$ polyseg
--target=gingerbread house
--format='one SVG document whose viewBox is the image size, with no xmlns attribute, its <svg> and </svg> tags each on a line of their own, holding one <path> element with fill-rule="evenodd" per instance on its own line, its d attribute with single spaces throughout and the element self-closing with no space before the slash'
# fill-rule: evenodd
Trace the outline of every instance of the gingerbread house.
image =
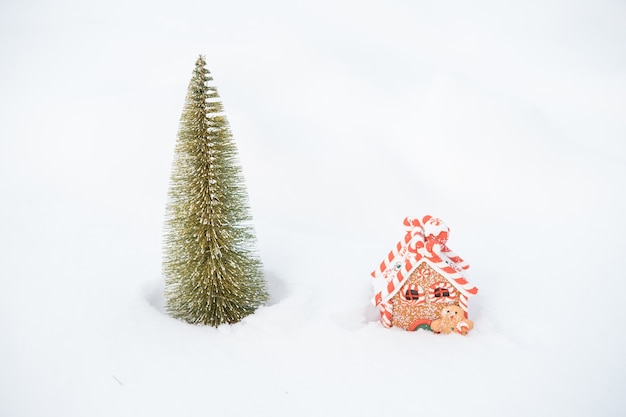
<svg viewBox="0 0 626 417">
<path fill-rule="evenodd" d="M 468 299 L 477 294 L 478 289 L 469 283 L 464 273 L 470 266 L 446 246 L 450 229 L 439 219 L 428 216 L 420 219 L 406 217 L 403 222 L 406 230 L 404 238 L 395 246 L 372 274 L 374 281 L 375 295 L 371 302 L 379 308 L 382 326 L 389 327 L 395 326 L 411 331 L 422 328 L 439 333 L 458 333 L 464 335 L 473 328 L 473 323 L 468 317 Z"/>
</svg>

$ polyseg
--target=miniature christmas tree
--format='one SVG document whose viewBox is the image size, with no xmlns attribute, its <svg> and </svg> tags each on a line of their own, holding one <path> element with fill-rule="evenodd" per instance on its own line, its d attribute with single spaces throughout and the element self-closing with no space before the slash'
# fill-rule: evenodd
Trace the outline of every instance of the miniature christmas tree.
<svg viewBox="0 0 626 417">
<path fill-rule="evenodd" d="M 165 278 L 165 290 L 166 308 L 169 314 L 190 323 L 216 326 L 226 323 L 235 323 L 256 310 L 268 297 L 260 260 L 255 254 L 256 239 L 249 212 L 247 193 L 237 156 L 237 150 L 216 88 L 208 83 L 213 80 L 203 57 L 199 56 L 189 86 L 181 119 L 172 170 L 165 222 L 163 271 Z"/>
</svg>

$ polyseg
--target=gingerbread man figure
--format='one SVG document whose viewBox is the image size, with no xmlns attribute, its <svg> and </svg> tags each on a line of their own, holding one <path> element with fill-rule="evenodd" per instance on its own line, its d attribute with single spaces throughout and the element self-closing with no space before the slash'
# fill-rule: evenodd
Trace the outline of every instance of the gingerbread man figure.
<svg viewBox="0 0 626 417">
<path fill-rule="evenodd" d="M 465 318 L 463 310 L 458 305 L 451 305 L 445 307 L 441 310 L 441 314 L 440 318 L 432 321 L 431 328 L 435 333 L 441 333 L 448 334 L 454 332 L 464 335 L 473 328 L 473 322 L 470 320 Z"/>
</svg>

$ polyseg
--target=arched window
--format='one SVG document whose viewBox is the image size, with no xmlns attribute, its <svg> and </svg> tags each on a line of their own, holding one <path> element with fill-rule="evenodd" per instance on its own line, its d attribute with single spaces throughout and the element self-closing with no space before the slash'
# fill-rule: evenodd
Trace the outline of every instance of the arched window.
<svg viewBox="0 0 626 417">
<path fill-rule="evenodd" d="M 456 289 L 448 282 L 436 282 L 430 286 L 429 291 L 429 301 L 432 303 L 439 303 L 452 302 L 455 298 L 457 294 Z"/>
<path fill-rule="evenodd" d="M 400 300 L 404 303 L 412 305 L 417 305 L 425 303 L 426 299 L 424 291 L 422 287 L 418 285 L 414 284 L 407 284 L 402 287 L 400 293 Z"/>
<path fill-rule="evenodd" d="M 448 288 L 436 287 L 433 292 L 435 298 L 442 297 L 449 297 L 450 295 Z"/>
</svg>

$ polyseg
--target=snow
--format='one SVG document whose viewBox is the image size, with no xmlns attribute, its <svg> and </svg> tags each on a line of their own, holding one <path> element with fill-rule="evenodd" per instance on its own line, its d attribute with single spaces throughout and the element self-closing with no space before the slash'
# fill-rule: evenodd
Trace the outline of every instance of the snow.
<svg viewBox="0 0 626 417">
<path fill-rule="evenodd" d="M 626 248 L 626 141 L 626 25 L 626 6 L 617 1 L 531 1 L 518 4 L 483 0 L 474 1 L 210 2 L 31 1 L 0 4 L 0 188 L 3 203 L 0 207 L 0 416 L 163 416 L 196 414 L 234 416 L 402 415 L 535 416 L 623 416 L 626 385 L 623 252 Z M 271 296 L 269 304 L 236 325 L 213 328 L 190 326 L 164 314 L 160 268 L 162 224 L 175 139 L 188 81 L 198 54 L 205 54 L 237 142 Z M 371 272 L 403 234 L 402 219 L 427 215 L 439 216 L 451 229 L 448 246 L 471 264 L 467 279 L 481 290 L 468 304 L 475 327 L 466 337 L 382 328 L 370 300 L 373 295 Z"/>
</svg>

